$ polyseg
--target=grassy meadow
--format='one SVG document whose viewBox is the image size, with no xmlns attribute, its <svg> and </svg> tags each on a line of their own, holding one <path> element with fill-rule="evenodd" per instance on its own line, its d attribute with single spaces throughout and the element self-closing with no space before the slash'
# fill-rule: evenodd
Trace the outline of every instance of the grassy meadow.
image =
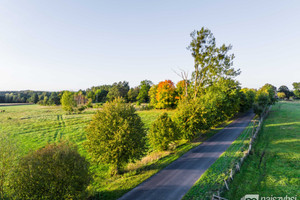
<svg viewBox="0 0 300 200">
<path fill-rule="evenodd" d="M 44 146 L 48 143 L 57 142 L 61 140 L 67 140 L 77 144 L 80 154 L 88 158 L 88 155 L 82 144 L 86 140 L 85 129 L 88 124 L 98 109 L 89 109 L 80 114 L 68 115 L 58 106 L 21 105 L 16 106 L 1 106 L 1 109 L 6 111 L 0 114 L 0 133 L 5 133 L 9 135 L 13 142 L 17 144 L 18 148 L 18 155 L 22 156 L 26 154 L 31 150 L 35 150 Z M 150 163 L 151 164 L 160 158 L 169 154 L 169 152 L 164 152 L 159 154 L 145 157 L 142 163 L 129 164 L 128 169 L 124 174 L 116 177 L 109 177 L 107 174 L 108 166 L 104 165 L 98 165 L 92 164 L 91 169 L 95 176 L 94 181 L 89 188 L 91 196 L 105 196 L 109 199 L 114 199 L 118 197 L 122 194 L 153 174 L 156 170 L 153 171 L 149 170 L 145 174 L 141 172 L 137 175 L 135 175 L 140 167 Z M 153 121 L 164 111 L 172 114 L 173 111 L 159 110 L 151 110 L 149 111 L 138 111 L 146 128 L 148 129 Z M 132 179 L 129 184 L 124 185 L 124 183 L 128 181 L 127 179 Z M 120 190 L 120 187 L 125 187 L 125 190 Z M 114 191 L 110 194 L 106 194 L 110 191 Z"/>
<path fill-rule="evenodd" d="M 300 196 L 300 112 L 300 101 L 296 102 L 280 102 L 273 106 L 265 122 L 253 147 L 252 154 L 245 160 L 240 173 L 237 173 L 233 181 L 229 186 L 232 189 L 225 194 L 225 198 L 232 200 L 239 199 L 247 194 L 258 194 L 261 196 L 285 197 L 287 195 L 291 197 Z"/>
</svg>

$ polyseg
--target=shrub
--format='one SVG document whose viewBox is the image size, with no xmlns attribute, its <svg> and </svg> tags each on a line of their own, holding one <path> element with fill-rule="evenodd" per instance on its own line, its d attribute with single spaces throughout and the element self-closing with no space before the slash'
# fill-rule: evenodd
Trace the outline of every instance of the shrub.
<svg viewBox="0 0 300 200">
<path fill-rule="evenodd" d="M 55 144 L 51 144 L 34 152 L 32 152 L 22 158 L 19 163 L 15 171 L 15 174 L 13 178 L 13 187 L 18 198 L 21 199 L 79 199 L 83 198 L 84 192 L 90 181 L 89 168 L 89 164 L 77 151 L 76 147 L 65 142 Z"/>
<path fill-rule="evenodd" d="M 83 105 L 78 108 L 78 112 L 80 113 L 86 109 L 87 107 Z"/>
<path fill-rule="evenodd" d="M 149 134 L 148 135 L 150 144 L 153 149 L 154 150 L 158 150 L 158 151 L 162 150 L 166 150 L 168 149 L 170 144 L 176 140 L 178 139 L 178 130 L 175 123 L 172 120 L 168 115 L 167 113 L 163 113 L 152 123 Z"/>
<path fill-rule="evenodd" d="M 186 99 L 180 100 L 177 109 L 177 111 L 174 116 L 175 121 L 178 125 L 181 131 L 182 138 L 186 139 L 191 140 L 202 130 L 203 130 L 207 129 L 207 125 L 204 118 L 203 119 L 203 115 L 206 112 L 204 106 L 201 104 L 199 99 L 198 98 L 196 99 L 192 99 L 190 100 Z"/>
<path fill-rule="evenodd" d="M 138 159 L 143 155 L 145 143 L 145 131 L 140 117 L 136 113 L 135 108 L 131 105 L 123 103 L 123 99 L 117 98 L 117 99 L 104 105 L 102 110 L 99 110 L 94 116 L 87 129 L 87 140 L 85 143 L 85 147 L 91 156 L 92 160 L 98 163 L 101 162 L 110 164 L 111 168 L 111 175 L 119 174 L 119 169 L 130 160 Z"/>
</svg>

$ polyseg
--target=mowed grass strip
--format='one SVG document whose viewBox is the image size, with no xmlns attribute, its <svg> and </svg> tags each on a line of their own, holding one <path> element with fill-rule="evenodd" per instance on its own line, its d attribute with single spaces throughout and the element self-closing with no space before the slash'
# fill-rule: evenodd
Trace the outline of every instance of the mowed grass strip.
<svg viewBox="0 0 300 200">
<path fill-rule="evenodd" d="M 300 101 L 296 102 L 280 102 L 273 106 L 269 115 L 265 121 L 253 148 L 252 153 L 246 160 L 241 168 L 241 172 L 236 175 L 233 182 L 228 186 L 232 189 L 225 194 L 225 198 L 232 200 L 243 198 L 242 197 L 247 194 L 258 194 L 261 196 L 285 197 L 287 195 L 291 197 L 296 196 L 300 197 Z"/>
<path fill-rule="evenodd" d="M 189 191 L 185 195 L 182 200 L 198 199 L 202 199 L 200 200 L 206 199 L 208 200 L 212 198 L 212 194 L 217 192 L 221 188 L 224 186 L 224 179 L 228 178 L 230 174 L 230 169 L 232 169 L 244 154 L 244 151 L 248 150 L 251 135 L 252 133 L 253 123 L 251 122 L 247 127 L 240 135 L 231 145 L 203 174 Z"/>
<path fill-rule="evenodd" d="M 98 109 L 89 109 L 80 114 L 68 115 L 57 106 L 21 105 L 19 106 L 0 107 L 7 111 L 0 114 L 0 133 L 8 133 L 19 148 L 19 156 L 23 156 L 32 150 L 35 150 L 44 146 L 48 143 L 56 142 L 62 139 L 70 141 L 78 145 L 79 153 L 84 156 L 89 160 L 89 157 L 82 144 L 86 139 L 86 127 Z M 157 152 L 153 152 L 146 155 L 142 160 L 135 163 L 129 163 L 122 174 L 110 178 L 108 171 L 110 166 L 103 164 L 96 165 L 92 163 L 91 167 L 91 171 L 94 175 L 94 180 L 88 188 L 90 195 L 90 199 L 116 199 L 132 189 L 142 182 L 162 169 L 188 151 L 199 144 L 205 139 L 213 135 L 227 125 L 233 121 L 228 121 L 221 126 L 213 129 L 203 134 L 201 138 L 191 143 L 187 143 L 183 140 L 179 142 L 177 148 L 171 151 Z M 142 119 L 148 131 L 151 124 L 161 113 L 166 112 L 171 115 L 176 111 L 172 110 L 149 110 L 137 112 Z"/>
</svg>

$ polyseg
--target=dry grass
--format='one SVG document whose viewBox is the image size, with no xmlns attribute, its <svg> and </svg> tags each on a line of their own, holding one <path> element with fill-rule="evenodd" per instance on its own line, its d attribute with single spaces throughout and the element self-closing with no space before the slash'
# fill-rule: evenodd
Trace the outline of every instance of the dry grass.
<svg viewBox="0 0 300 200">
<path fill-rule="evenodd" d="M 153 163 L 158 160 L 164 157 L 169 155 L 172 152 L 170 151 L 163 151 L 161 152 L 153 152 L 146 156 L 141 159 L 141 160 L 134 163 L 129 163 L 126 168 L 126 171 L 133 171 L 150 164 Z"/>
</svg>

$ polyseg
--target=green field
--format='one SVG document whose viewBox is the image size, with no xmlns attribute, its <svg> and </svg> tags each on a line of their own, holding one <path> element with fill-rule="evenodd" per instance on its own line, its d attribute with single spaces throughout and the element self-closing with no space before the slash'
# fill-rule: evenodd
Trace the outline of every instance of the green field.
<svg viewBox="0 0 300 200">
<path fill-rule="evenodd" d="M 5 112 L 0 114 L 0 133 L 4 133 L 9 134 L 14 143 L 18 145 L 18 155 L 22 156 L 26 154 L 31 150 L 35 150 L 44 146 L 48 143 L 58 142 L 62 139 L 71 141 L 78 145 L 79 152 L 89 160 L 89 157 L 82 144 L 85 140 L 85 128 L 92 118 L 92 116 L 96 113 L 97 109 L 89 109 L 80 114 L 68 115 L 57 106 L 19 105 L 21 106 L 13 106 L 1 107 Z M 88 189 L 90 195 L 90 199 L 117 199 L 151 176 L 159 171 L 178 158 L 192 148 L 198 145 L 204 140 L 220 130 L 224 126 L 229 124 L 232 121 L 228 121 L 222 125 L 203 134 L 201 138 L 189 144 L 185 140 L 179 141 L 177 148 L 172 151 L 156 152 L 148 153 L 142 160 L 135 163 L 129 163 L 121 175 L 111 177 L 108 172 L 109 166 L 104 164 L 100 165 L 92 164 L 90 170 L 93 174 L 94 179 Z M 171 115 L 175 112 L 171 110 L 151 110 L 147 111 L 137 111 L 145 125 L 145 128 L 148 129 L 153 121 L 163 112 L 167 112 Z"/>
<path fill-rule="evenodd" d="M 0 134 L 9 134 L 12 141 L 18 145 L 18 155 L 22 156 L 26 154 L 31 150 L 35 150 L 44 146 L 48 143 L 59 142 L 61 139 L 70 141 L 78 145 L 79 152 L 89 160 L 89 157 L 82 144 L 85 140 L 85 128 L 92 118 L 92 116 L 96 113 L 97 109 L 88 109 L 81 114 L 67 115 L 60 107 L 56 106 L 21 105 L 15 106 L 0 107 L 6 112 L 0 114 Z M 200 143 L 199 141 L 192 143 L 188 143 L 182 141 L 176 149 L 172 151 L 154 152 L 147 154 L 142 160 L 135 163 L 129 163 L 122 175 L 110 177 L 108 172 L 109 166 L 104 164 L 100 165 L 92 164 L 90 169 L 94 176 L 94 179 L 88 189 L 91 198 L 98 199 L 116 199 L 142 182 L 178 158 L 183 154 Z M 148 129 L 153 121 L 163 112 L 168 112 L 171 116 L 174 111 L 166 110 L 151 110 L 147 111 L 137 111 L 145 125 L 145 128 Z M 204 138 L 212 135 L 222 128 L 216 128 L 206 134 Z M 225 125 L 229 123 L 228 121 Z"/>
<path fill-rule="evenodd" d="M 82 145 L 83 141 L 85 141 L 85 129 L 97 109 L 90 109 L 85 111 L 81 114 L 71 115 L 67 115 L 60 107 L 55 106 L 22 105 L 18 106 L 4 106 L 0 108 L 6 112 L 0 114 L 0 133 L 4 133 L 9 134 L 14 143 L 16 143 L 18 147 L 18 155 L 22 156 L 26 154 L 31 150 L 35 150 L 44 146 L 48 143 L 58 142 L 62 139 L 71 141 L 77 145 L 80 153 L 89 159 L 87 154 Z M 169 154 L 169 151 L 155 156 L 150 155 L 151 159 L 149 158 L 144 159 L 143 163 L 129 165 L 130 169 L 128 172 L 116 177 L 109 177 L 107 174 L 108 166 L 104 165 L 92 165 L 91 170 L 94 174 L 95 178 L 89 189 L 92 196 L 107 196 L 107 198 L 115 199 L 126 191 L 131 189 L 145 179 L 152 175 L 159 169 L 160 165 L 152 170 L 146 170 L 139 172 L 138 171 L 141 167 L 155 163 L 160 158 Z M 149 128 L 152 121 L 156 119 L 164 110 L 151 110 L 149 111 L 138 111 L 147 129 Z M 165 111 L 171 114 L 174 111 Z M 111 192 L 113 194 L 106 194 Z M 164 164 L 168 162 L 163 162 Z"/>
<path fill-rule="evenodd" d="M 232 200 L 240 199 L 242 197 L 247 194 L 258 194 L 261 196 L 285 197 L 287 195 L 291 197 L 300 196 L 300 101 L 296 102 L 279 102 L 273 107 L 263 125 L 263 127 L 253 147 L 252 153 L 246 160 L 241 168 L 241 172 L 236 175 L 233 182 L 228 186 L 232 189 L 225 194 L 225 198 Z"/>
</svg>

